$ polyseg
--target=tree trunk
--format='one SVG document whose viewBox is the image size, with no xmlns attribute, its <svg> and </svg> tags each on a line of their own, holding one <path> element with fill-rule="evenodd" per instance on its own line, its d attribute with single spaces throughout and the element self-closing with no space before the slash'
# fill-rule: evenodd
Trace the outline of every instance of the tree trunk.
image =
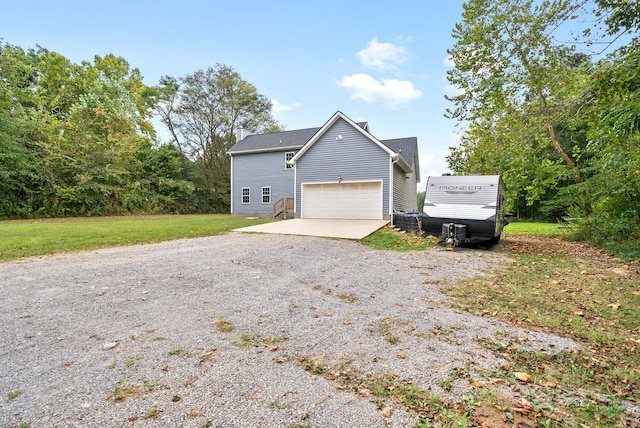
<svg viewBox="0 0 640 428">
<path fill-rule="evenodd" d="M 571 158 L 563 149 L 559 143 L 557 139 L 555 131 L 552 123 L 550 119 L 550 114 L 546 100 L 544 94 L 539 90 L 539 96 L 542 103 L 543 108 L 545 117 L 546 126 L 548 130 L 549 137 L 555 149 L 563 159 L 567 165 L 571 170 L 577 183 L 584 182 L 575 164 Z"/>
</svg>

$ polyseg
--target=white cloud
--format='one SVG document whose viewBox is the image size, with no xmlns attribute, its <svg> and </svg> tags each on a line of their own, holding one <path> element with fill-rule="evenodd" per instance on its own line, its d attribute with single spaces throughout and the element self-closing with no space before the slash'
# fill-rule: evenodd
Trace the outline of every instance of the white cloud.
<svg viewBox="0 0 640 428">
<path fill-rule="evenodd" d="M 367 47 L 357 52 L 357 56 L 362 64 L 366 67 L 372 68 L 378 71 L 384 71 L 393 67 L 398 64 L 404 63 L 408 60 L 408 56 L 404 47 L 395 45 L 391 43 L 379 43 L 376 36 L 369 43 Z"/>
<path fill-rule="evenodd" d="M 443 59 L 443 64 L 447 66 L 454 67 L 455 67 L 455 61 L 454 61 L 452 56 L 450 55 L 449 55 Z"/>
<path fill-rule="evenodd" d="M 441 149 L 437 150 L 433 153 L 420 155 L 421 187 L 419 190 L 424 190 L 424 185 L 428 176 L 439 176 L 444 173 L 451 172 L 446 159 L 450 154 L 450 149 Z"/>
<path fill-rule="evenodd" d="M 293 109 L 294 108 L 299 107 L 302 105 L 299 103 L 295 103 L 288 105 L 282 104 L 275 99 L 273 99 L 272 101 L 271 99 L 272 105 L 272 112 L 274 115 L 284 111 L 289 111 Z"/>
<path fill-rule="evenodd" d="M 381 100 L 387 103 L 391 108 L 395 108 L 401 105 L 422 97 L 422 92 L 414 88 L 412 82 L 393 79 L 382 79 L 380 82 L 369 75 L 360 73 L 348 76 L 344 76 L 338 85 L 351 91 L 351 99 L 360 99 L 368 103 L 370 103 Z"/>
<path fill-rule="evenodd" d="M 457 86 L 452 84 L 448 84 L 445 89 L 445 93 L 450 96 L 457 96 L 461 95 L 465 93 L 465 91 Z"/>
</svg>

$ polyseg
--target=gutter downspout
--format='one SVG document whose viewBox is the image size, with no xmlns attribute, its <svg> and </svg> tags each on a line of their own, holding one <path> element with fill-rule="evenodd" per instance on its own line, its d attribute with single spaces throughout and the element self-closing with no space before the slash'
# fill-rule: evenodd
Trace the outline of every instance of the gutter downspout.
<svg viewBox="0 0 640 428">
<path fill-rule="evenodd" d="M 230 210 L 230 214 L 233 215 L 234 213 L 234 159 L 233 155 L 229 155 L 230 157 Z"/>
<path fill-rule="evenodd" d="M 394 227 L 393 207 L 394 183 L 393 184 L 394 170 L 394 166 L 400 159 L 400 154 L 396 154 L 391 157 L 390 171 L 389 188 L 389 202 L 390 224 Z"/>
</svg>

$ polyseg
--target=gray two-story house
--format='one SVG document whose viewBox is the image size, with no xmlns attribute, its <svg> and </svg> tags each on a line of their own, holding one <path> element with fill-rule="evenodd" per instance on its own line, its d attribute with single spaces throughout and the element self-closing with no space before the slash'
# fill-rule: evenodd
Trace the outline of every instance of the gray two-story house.
<svg viewBox="0 0 640 428">
<path fill-rule="evenodd" d="M 299 218 L 359 219 L 390 219 L 394 212 L 416 210 L 416 184 L 420 180 L 417 141 L 415 137 L 379 140 L 371 134 L 367 123 L 356 123 L 338 110 L 322 127 L 254 135 L 238 129 L 236 144 L 228 151 L 231 158 L 231 213 L 240 216 L 269 216 L 287 212 Z"/>
</svg>

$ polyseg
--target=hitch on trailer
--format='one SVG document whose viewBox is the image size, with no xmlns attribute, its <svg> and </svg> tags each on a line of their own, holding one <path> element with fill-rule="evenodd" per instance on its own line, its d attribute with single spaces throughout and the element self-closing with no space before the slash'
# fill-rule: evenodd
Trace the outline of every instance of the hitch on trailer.
<svg viewBox="0 0 640 428">
<path fill-rule="evenodd" d="M 446 245 L 448 251 L 453 251 L 460 243 L 460 241 L 466 239 L 466 225 L 451 223 L 443 223 L 441 237 Z"/>
</svg>

